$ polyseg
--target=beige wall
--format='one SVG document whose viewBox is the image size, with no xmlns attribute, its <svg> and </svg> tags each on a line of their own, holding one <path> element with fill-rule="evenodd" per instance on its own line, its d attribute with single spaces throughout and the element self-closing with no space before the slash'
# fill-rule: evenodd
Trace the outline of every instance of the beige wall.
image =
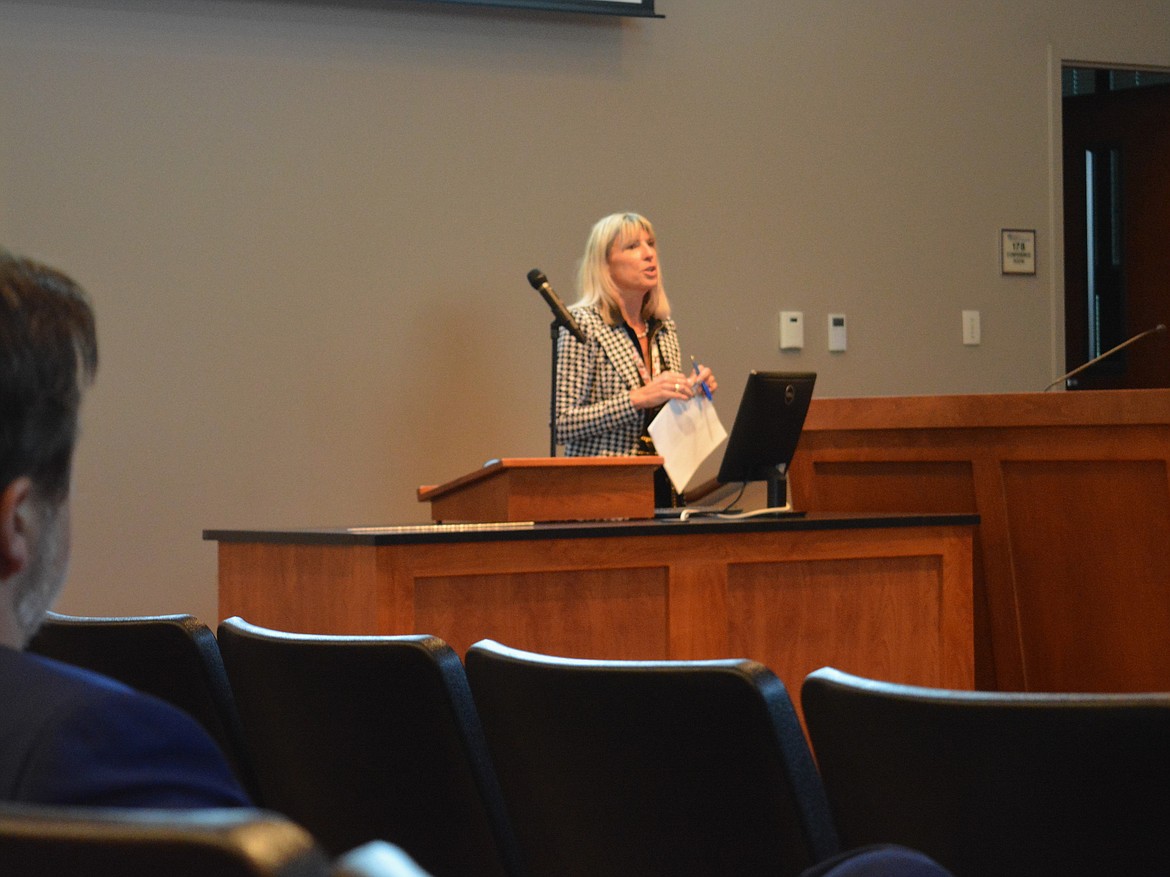
<svg viewBox="0 0 1170 877">
<path fill-rule="evenodd" d="M 1019 391 L 1042 388 L 1061 363 L 1058 173 L 1060 61 L 1170 66 L 1170 4 L 1057 0 L 658 0 L 665 20 L 627 21 L 406 4 L 155 0 L 0 1 L 0 243 L 66 268 L 89 288 L 98 308 L 103 364 L 87 408 L 77 471 L 74 574 L 62 610 L 101 613 L 188 611 L 215 620 L 214 547 L 200 541 L 203 528 L 378 524 L 423 519 L 413 489 L 457 475 L 491 457 L 547 453 L 548 311 L 523 278 L 536 265 L 571 299 L 574 264 L 591 221 L 616 209 L 637 209 L 655 220 L 685 350 L 715 367 L 728 425 L 749 368 L 815 369 L 821 396 Z M 1037 228 L 1040 270 L 1034 278 L 1002 278 L 997 265 L 1000 227 Z M 776 321 L 781 308 L 804 310 L 808 348 L 798 355 L 777 350 Z M 824 352 L 827 312 L 849 315 L 849 352 Z M 983 345 L 961 346 L 960 310 L 982 311 Z"/>
</svg>

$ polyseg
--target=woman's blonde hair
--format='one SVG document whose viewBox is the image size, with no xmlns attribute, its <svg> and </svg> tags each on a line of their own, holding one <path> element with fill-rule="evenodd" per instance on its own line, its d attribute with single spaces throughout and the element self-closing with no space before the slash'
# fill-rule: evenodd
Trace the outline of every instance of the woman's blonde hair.
<svg viewBox="0 0 1170 877">
<path fill-rule="evenodd" d="M 609 271 L 608 258 L 614 246 L 623 246 L 630 238 L 643 231 L 653 240 L 656 236 L 649 220 L 636 213 L 625 212 L 612 214 L 601 219 L 592 227 L 578 271 L 579 300 L 575 304 L 582 306 L 598 307 L 606 324 L 619 325 L 623 319 L 619 303 L 619 293 Z M 659 265 L 658 283 L 643 299 L 641 314 L 643 318 L 667 319 L 670 315 L 670 306 L 663 287 L 661 269 Z"/>
</svg>

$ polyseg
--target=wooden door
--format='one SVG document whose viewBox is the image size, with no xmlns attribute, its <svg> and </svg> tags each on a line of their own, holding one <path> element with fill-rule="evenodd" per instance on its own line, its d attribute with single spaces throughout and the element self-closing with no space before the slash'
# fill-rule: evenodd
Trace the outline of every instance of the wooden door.
<svg viewBox="0 0 1170 877">
<path fill-rule="evenodd" d="M 1160 323 L 1170 325 L 1170 85 L 1159 85 L 1064 98 L 1063 102 L 1065 255 L 1066 369 L 1071 370 L 1093 357 L 1088 345 L 1089 319 L 1086 153 L 1094 149 L 1099 157 L 1112 150 L 1117 157 L 1118 222 L 1115 241 L 1119 257 L 1118 278 L 1123 296 L 1114 322 L 1103 310 L 1101 351 Z M 1104 363 L 1079 375 L 1076 389 L 1170 387 L 1170 331 L 1146 338 Z"/>
</svg>

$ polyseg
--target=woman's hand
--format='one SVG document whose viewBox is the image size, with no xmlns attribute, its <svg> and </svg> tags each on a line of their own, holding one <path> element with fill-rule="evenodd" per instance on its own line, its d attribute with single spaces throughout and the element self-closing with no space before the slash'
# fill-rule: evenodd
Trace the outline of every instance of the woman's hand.
<svg viewBox="0 0 1170 877">
<path fill-rule="evenodd" d="M 686 401 L 693 396 L 696 382 L 677 371 L 663 371 L 645 384 L 630 391 L 630 400 L 636 409 L 656 408 L 672 400 Z"/>
<path fill-rule="evenodd" d="M 692 394 L 701 393 L 703 388 L 698 385 L 705 383 L 708 391 L 713 394 L 717 388 L 717 383 L 710 369 L 703 365 L 699 365 L 697 373 L 691 376 L 690 380 L 692 387 Z"/>
</svg>

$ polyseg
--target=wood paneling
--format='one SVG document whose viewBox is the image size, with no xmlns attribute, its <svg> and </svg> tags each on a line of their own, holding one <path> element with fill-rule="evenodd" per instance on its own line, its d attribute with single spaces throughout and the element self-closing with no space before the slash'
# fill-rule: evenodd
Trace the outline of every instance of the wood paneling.
<svg viewBox="0 0 1170 877">
<path fill-rule="evenodd" d="M 856 527 L 848 520 L 804 521 L 800 529 L 674 526 L 666 536 L 646 525 L 628 530 L 619 525 L 586 538 L 517 538 L 483 541 L 446 540 L 408 544 L 314 544 L 310 535 L 302 545 L 288 538 L 266 543 L 262 534 L 220 535 L 220 612 L 274 628 L 299 632 L 388 634 L 429 633 L 445 638 L 461 655 L 476 640 L 489 637 L 517 647 L 572 657 L 634 659 L 749 657 L 771 667 L 795 692 L 808 671 L 827 664 L 898 681 L 968 688 L 974 685 L 972 610 L 973 527 L 970 523 Z"/>
<path fill-rule="evenodd" d="M 813 511 L 975 511 L 981 516 L 975 546 L 975 651 L 977 687 L 1006 690 L 1170 690 L 1170 390 L 1140 390 L 1014 395 L 814 400 L 790 475 L 795 505 Z"/>
<path fill-rule="evenodd" d="M 560 654 L 573 658 L 619 654 L 632 659 L 665 659 L 668 655 L 668 570 L 661 566 L 646 568 L 618 568 L 575 571 L 571 577 L 559 571 L 423 576 L 414 579 L 414 627 L 420 631 L 443 631 L 442 635 L 461 655 L 478 639 L 489 638 L 523 649 L 541 651 L 550 643 L 556 643 Z"/>
<path fill-rule="evenodd" d="M 1037 690 L 1066 687 L 1071 679 L 1084 691 L 1112 691 L 1122 679 L 1127 690 L 1165 690 L 1170 688 L 1170 505 L 1164 461 L 1006 461 L 1002 474 L 1015 575 L 1028 586 L 1017 588 L 1023 655 L 1030 683 Z"/>
<path fill-rule="evenodd" d="M 939 557 L 891 558 L 879 567 L 861 560 L 835 560 L 793 563 L 780 567 L 770 564 L 734 565 L 729 571 L 729 634 L 733 653 L 767 642 L 778 664 L 796 668 L 794 676 L 801 678 L 825 664 L 842 669 L 865 666 L 867 674 L 884 679 L 898 679 L 924 685 L 943 685 L 942 580 Z"/>
</svg>

